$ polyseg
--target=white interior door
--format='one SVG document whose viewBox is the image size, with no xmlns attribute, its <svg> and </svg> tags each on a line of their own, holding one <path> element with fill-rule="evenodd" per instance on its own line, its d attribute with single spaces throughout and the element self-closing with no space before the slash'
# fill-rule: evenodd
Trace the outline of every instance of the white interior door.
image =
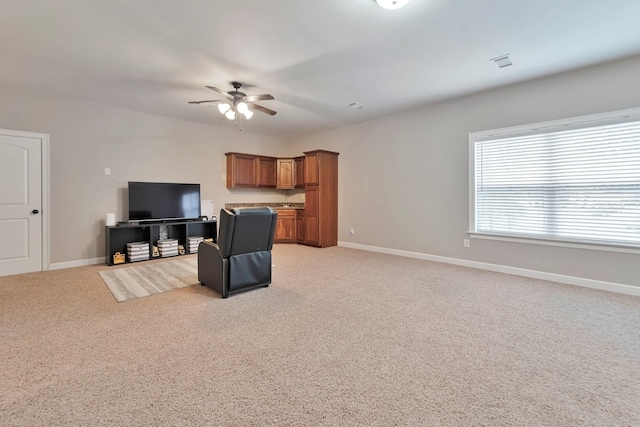
<svg viewBox="0 0 640 427">
<path fill-rule="evenodd" d="M 18 133 L 11 133 L 0 130 L 0 276 L 43 270 L 43 248 L 42 181 L 42 161 L 43 139 L 36 137 L 23 136 Z"/>
</svg>

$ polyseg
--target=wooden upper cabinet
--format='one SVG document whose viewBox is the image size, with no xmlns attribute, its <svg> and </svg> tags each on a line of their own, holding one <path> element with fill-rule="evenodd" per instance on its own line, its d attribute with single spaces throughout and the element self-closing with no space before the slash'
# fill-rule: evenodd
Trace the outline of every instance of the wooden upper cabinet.
<svg viewBox="0 0 640 427">
<path fill-rule="evenodd" d="M 277 159 L 277 189 L 292 189 L 296 187 L 295 178 L 295 169 L 296 163 L 294 159 Z"/>
<path fill-rule="evenodd" d="M 227 188 L 238 188 L 261 187 L 276 188 L 276 158 L 242 153 L 232 153 L 224 153 L 227 157 Z"/>
<path fill-rule="evenodd" d="M 295 157 L 295 188 L 304 188 L 305 184 L 305 156 Z"/>
<path fill-rule="evenodd" d="M 277 185 L 277 158 L 265 157 L 261 156 L 257 158 L 258 182 L 258 187 L 264 187 L 275 188 Z"/>
<path fill-rule="evenodd" d="M 227 188 L 232 188 L 255 187 L 257 186 L 256 156 L 242 153 L 226 153 L 227 159 L 227 167 L 226 184 Z"/>
</svg>

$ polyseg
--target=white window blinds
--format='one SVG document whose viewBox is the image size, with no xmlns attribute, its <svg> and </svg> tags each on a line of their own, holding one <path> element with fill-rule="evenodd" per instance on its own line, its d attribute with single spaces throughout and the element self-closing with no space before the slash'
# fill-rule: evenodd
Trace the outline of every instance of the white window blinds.
<svg viewBox="0 0 640 427">
<path fill-rule="evenodd" d="M 527 237 L 574 242 L 640 247 L 640 119 L 637 115 L 634 120 L 629 118 L 567 125 L 558 130 L 558 126 L 544 130 L 532 130 L 519 134 L 486 136 L 473 141 L 475 161 L 475 210 L 472 214 L 475 220 L 475 232 L 516 237 Z"/>
</svg>

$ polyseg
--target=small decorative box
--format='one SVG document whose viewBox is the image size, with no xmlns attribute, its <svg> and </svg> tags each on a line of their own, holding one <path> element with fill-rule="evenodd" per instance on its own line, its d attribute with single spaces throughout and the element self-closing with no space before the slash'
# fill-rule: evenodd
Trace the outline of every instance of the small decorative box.
<svg viewBox="0 0 640 427">
<path fill-rule="evenodd" d="M 125 255 L 120 253 L 121 252 L 116 252 L 113 256 L 113 264 L 118 264 L 125 263 Z"/>
</svg>

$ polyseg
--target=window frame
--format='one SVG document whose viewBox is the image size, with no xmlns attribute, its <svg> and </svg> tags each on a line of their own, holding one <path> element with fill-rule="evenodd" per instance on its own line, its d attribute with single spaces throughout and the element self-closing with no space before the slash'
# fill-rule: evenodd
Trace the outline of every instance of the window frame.
<svg viewBox="0 0 640 427">
<path fill-rule="evenodd" d="M 578 239 L 559 239 L 548 237 L 522 236 L 503 233 L 496 233 L 478 232 L 476 228 L 476 143 L 497 137 L 511 137 L 531 135 L 562 130 L 577 129 L 622 122 L 640 120 L 640 107 L 628 109 L 536 123 L 473 132 L 469 132 L 469 222 L 467 234 L 474 238 L 532 244 L 617 252 L 640 254 L 640 247 L 634 246 L 627 246 L 617 243 L 582 241 Z"/>
</svg>

